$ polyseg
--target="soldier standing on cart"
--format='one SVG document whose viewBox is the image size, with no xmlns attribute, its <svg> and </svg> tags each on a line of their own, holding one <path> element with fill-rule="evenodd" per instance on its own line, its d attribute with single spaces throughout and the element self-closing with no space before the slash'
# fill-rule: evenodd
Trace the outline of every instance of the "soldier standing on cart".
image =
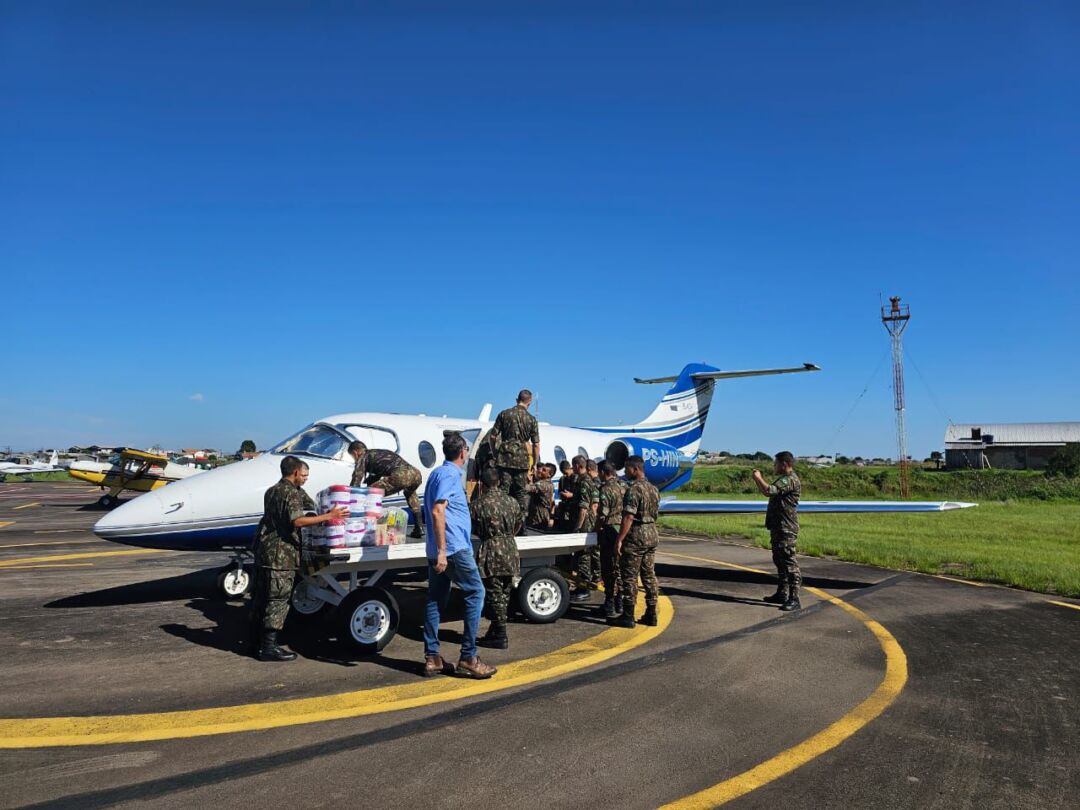
<svg viewBox="0 0 1080 810">
<path fill-rule="evenodd" d="M 508 607 L 514 580 L 520 574 L 520 560 L 515 538 L 522 529 L 523 519 L 517 502 L 500 489 L 500 475 L 497 470 L 489 469 L 483 472 L 481 480 L 483 492 L 471 507 L 473 532 L 478 540 L 477 563 L 485 588 L 485 610 L 490 621 L 488 631 L 477 643 L 481 646 L 498 649 L 508 649 L 507 626 Z"/>
<path fill-rule="evenodd" d="M 490 433 L 490 439 L 496 449 L 496 463 L 501 476 L 500 487 L 518 502 L 522 515 L 528 511 L 528 471 L 531 465 L 530 454 L 535 461 L 539 461 L 540 450 L 538 421 L 527 411 L 532 401 L 532 392 L 524 388 L 518 393 L 516 405 L 499 413 Z"/>
<path fill-rule="evenodd" d="M 283 627 L 288 612 L 296 574 L 300 567 L 301 528 L 348 517 L 349 510 L 339 507 L 320 515 L 306 515 L 315 511 L 315 503 L 302 488 L 309 476 L 308 464 L 293 456 L 287 456 L 280 463 L 282 478 L 265 492 L 264 499 L 264 514 L 257 528 L 254 553 L 256 569 L 251 615 L 252 636 L 259 644 L 254 656 L 260 661 L 291 661 L 297 655 L 278 646 L 277 635 Z"/>
<path fill-rule="evenodd" d="M 570 532 L 593 532 L 595 516 L 599 501 L 599 485 L 588 473 L 588 458 L 578 455 L 573 458 L 573 467 L 575 479 L 573 499 L 569 508 Z M 589 601 L 591 590 L 597 590 L 601 579 L 600 564 L 600 551 L 596 545 L 579 550 L 575 555 L 575 562 L 577 585 L 576 589 L 570 597 L 571 602 L 582 603 Z"/>
</svg>

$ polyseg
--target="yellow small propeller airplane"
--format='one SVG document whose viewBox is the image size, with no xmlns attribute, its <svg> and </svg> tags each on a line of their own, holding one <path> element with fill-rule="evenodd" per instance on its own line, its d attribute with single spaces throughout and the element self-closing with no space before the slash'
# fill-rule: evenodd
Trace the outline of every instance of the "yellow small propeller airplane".
<svg viewBox="0 0 1080 810">
<path fill-rule="evenodd" d="M 110 509 L 119 504 L 119 494 L 123 491 L 147 492 L 157 489 L 177 480 L 190 477 L 203 471 L 198 468 L 172 463 L 167 456 L 123 447 L 120 452 L 107 463 L 88 461 L 77 461 L 72 463 L 68 470 L 70 477 L 88 482 L 110 490 L 96 502 L 103 508 Z"/>
</svg>

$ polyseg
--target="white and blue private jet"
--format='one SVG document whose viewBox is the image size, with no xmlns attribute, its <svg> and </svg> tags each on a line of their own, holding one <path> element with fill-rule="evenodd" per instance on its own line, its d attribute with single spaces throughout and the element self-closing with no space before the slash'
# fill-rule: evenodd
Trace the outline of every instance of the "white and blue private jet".
<svg viewBox="0 0 1080 810">
<path fill-rule="evenodd" d="M 429 472 L 441 462 L 440 444 L 447 431 L 460 432 L 473 448 L 491 426 L 491 406 L 487 404 L 477 419 L 367 412 L 339 414 L 318 420 L 283 441 L 261 456 L 200 474 L 134 498 L 98 520 L 93 531 L 102 538 L 124 544 L 158 549 L 196 551 L 242 551 L 249 548 L 262 513 L 264 491 L 280 478 L 279 464 L 284 455 L 296 455 L 307 462 L 311 473 L 305 488 L 312 496 L 329 485 L 348 483 L 354 466 L 346 447 L 357 438 L 369 447 L 394 450 L 422 472 L 425 483 Z M 650 415 L 637 424 L 609 427 L 575 428 L 541 423 L 541 461 L 557 463 L 575 455 L 610 460 L 620 471 L 631 454 L 643 457 L 647 478 L 662 492 L 675 490 L 690 480 L 717 380 L 818 371 L 818 366 L 740 371 L 725 371 L 703 364 L 690 364 L 677 376 L 634 380 L 641 384 L 672 383 L 670 388 Z M 799 505 L 802 512 L 843 512 L 940 511 L 965 507 L 973 504 L 942 502 L 803 502 Z M 692 514 L 764 512 L 765 501 L 680 500 L 670 497 L 661 500 L 661 514 Z M 402 497 L 388 498 L 387 505 L 404 506 Z"/>
</svg>

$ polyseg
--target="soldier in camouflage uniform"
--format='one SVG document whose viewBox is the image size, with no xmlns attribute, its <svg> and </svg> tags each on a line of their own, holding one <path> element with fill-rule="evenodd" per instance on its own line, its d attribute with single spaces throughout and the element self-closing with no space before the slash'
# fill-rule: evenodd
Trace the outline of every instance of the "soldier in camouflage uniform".
<svg viewBox="0 0 1080 810">
<path fill-rule="evenodd" d="M 555 509 L 554 518 L 554 525 L 557 531 L 562 532 L 569 531 L 568 509 L 573 498 L 574 482 L 574 476 L 571 463 L 565 459 L 559 465 L 561 476 L 557 485 L 560 497 Z"/>
<path fill-rule="evenodd" d="M 529 505 L 526 524 L 531 528 L 543 531 L 549 531 L 552 525 L 552 511 L 554 507 L 554 488 L 551 479 L 556 468 L 551 464 L 542 463 L 536 465 L 535 478 L 534 482 L 528 485 Z"/>
<path fill-rule="evenodd" d="M 490 433 L 491 440 L 496 448 L 496 463 L 501 475 L 500 487 L 518 502 L 522 515 L 528 511 L 528 471 L 531 466 L 530 451 L 533 459 L 538 461 L 540 456 L 539 427 L 536 418 L 528 412 L 532 399 L 532 393 L 526 389 L 519 391 L 516 405 L 499 413 Z"/>
<path fill-rule="evenodd" d="M 622 522 L 615 549 L 620 556 L 622 615 L 613 621 L 616 626 L 633 628 L 639 573 L 645 594 L 646 610 L 640 621 L 644 625 L 656 626 L 658 622 L 657 609 L 659 590 L 654 568 L 654 558 L 658 540 L 656 522 L 659 506 L 659 492 L 645 477 L 643 459 L 639 456 L 631 456 L 627 461 L 625 467 L 630 483 L 625 495 L 622 510 Z"/>
<path fill-rule="evenodd" d="M 794 458 L 791 452 L 783 451 L 775 455 L 774 472 L 778 476 L 770 485 L 758 470 L 753 470 L 753 479 L 759 490 L 769 497 L 765 524 L 770 533 L 773 560 L 778 573 L 778 586 L 775 594 L 765 597 L 764 601 L 780 605 L 782 611 L 798 610 L 801 606 L 799 594 L 802 578 L 796 555 L 796 547 L 799 525 L 797 510 L 801 493 L 801 483 L 794 471 Z"/>
<path fill-rule="evenodd" d="M 616 543 L 621 522 L 625 493 L 624 485 L 617 476 L 615 466 L 609 461 L 604 461 L 599 466 L 599 475 L 601 482 L 596 520 L 596 528 L 600 553 L 600 570 L 605 592 L 605 603 L 594 612 L 597 617 L 615 619 L 622 613 L 621 599 L 619 593 L 618 560 L 616 553 Z"/>
<path fill-rule="evenodd" d="M 281 463 L 282 479 L 267 490 L 264 496 L 264 515 L 257 528 L 254 551 L 256 569 L 251 615 L 252 636 L 259 642 L 256 658 L 265 661 L 286 661 L 295 659 L 296 655 L 277 646 L 277 634 L 283 627 L 289 608 L 295 577 L 300 565 L 301 528 L 331 520 L 345 520 L 349 510 L 338 508 L 321 515 L 306 515 L 315 511 L 315 504 L 302 487 L 308 477 L 308 465 L 296 457 L 288 456 Z"/>
<path fill-rule="evenodd" d="M 349 446 L 349 453 L 356 460 L 350 486 L 357 487 L 367 486 L 383 489 L 384 498 L 401 491 L 414 517 L 414 524 L 409 536 L 415 539 L 422 539 L 423 514 L 417 493 L 422 481 L 421 473 L 395 452 L 384 449 L 369 450 L 363 442 L 353 441 Z"/>
<path fill-rule="evenodd" d="M 496 469 L 484 470 L 481 481 L 483 492 L 471 507 L 473 533 L 479 541 L 477 556 L 478 567 L 485 587 L 485 607 L 490 623 L 487 633 L 476 642 L 480 645 L 491 648 L 504 649 L 508 648 L 507 616 L 514 580 L 520 573 L 520 561 L 515 538 L 523 524 L 522 515 L 517 502 L 500 489 L 501 476 Z"/>
<path fill-rule="evenodd" d="M 589 532 L 593 531 L 599 499 L 599 485 L 588 473 L 588 459 L 579 455 L 573 458 L 575 482 L 573 499 L 569 507 L 570 532 Z M 576 552 L 575 557 L 577 588 L 570 598 L 573 603 L 584 603 L 590 599 L 590 591 L 598 589 L 601 576 L 600 565 L 600 549 L 595 545 Z"/>
</svg>

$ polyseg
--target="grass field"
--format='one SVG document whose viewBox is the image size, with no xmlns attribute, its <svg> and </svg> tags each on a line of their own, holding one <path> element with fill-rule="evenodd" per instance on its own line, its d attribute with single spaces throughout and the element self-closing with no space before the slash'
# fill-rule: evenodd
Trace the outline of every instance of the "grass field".
<svg viewBox="0 0 1080 810">
<path fill-rule="evenodd" d="M 0 481 L 7 483 L 12 483 L 30 481 L 69 481 L 73 480 L 64 470 L 58 471 L 16 476 L 15 475 L 7 476 L 0 475 Z"/>
<path fill-rule="evenodd" d="M 800 516 L 799 552 L 892 568 L 996 583 L 1047 593 L 1080 597 L 1080 503 L 1060 500 L 1046 501 L 1034 499 L 981 503 L 977 508 L 941 513 L 907 514 L 812 514 Z M 760 515 L 691 516 L 662 518 L 661 525 L 677 530 L 710 536 L 745 538 L 767 549 L 770 540 Z M 832 492 L 827 496 L 815 491 L 806 498 L 840 497 Z M 748 497 L 741 492 L 722 497 L 737 499 Z M 700 493 L 680 493 L 681 497 L 700 498 Z"/>
</svg>

